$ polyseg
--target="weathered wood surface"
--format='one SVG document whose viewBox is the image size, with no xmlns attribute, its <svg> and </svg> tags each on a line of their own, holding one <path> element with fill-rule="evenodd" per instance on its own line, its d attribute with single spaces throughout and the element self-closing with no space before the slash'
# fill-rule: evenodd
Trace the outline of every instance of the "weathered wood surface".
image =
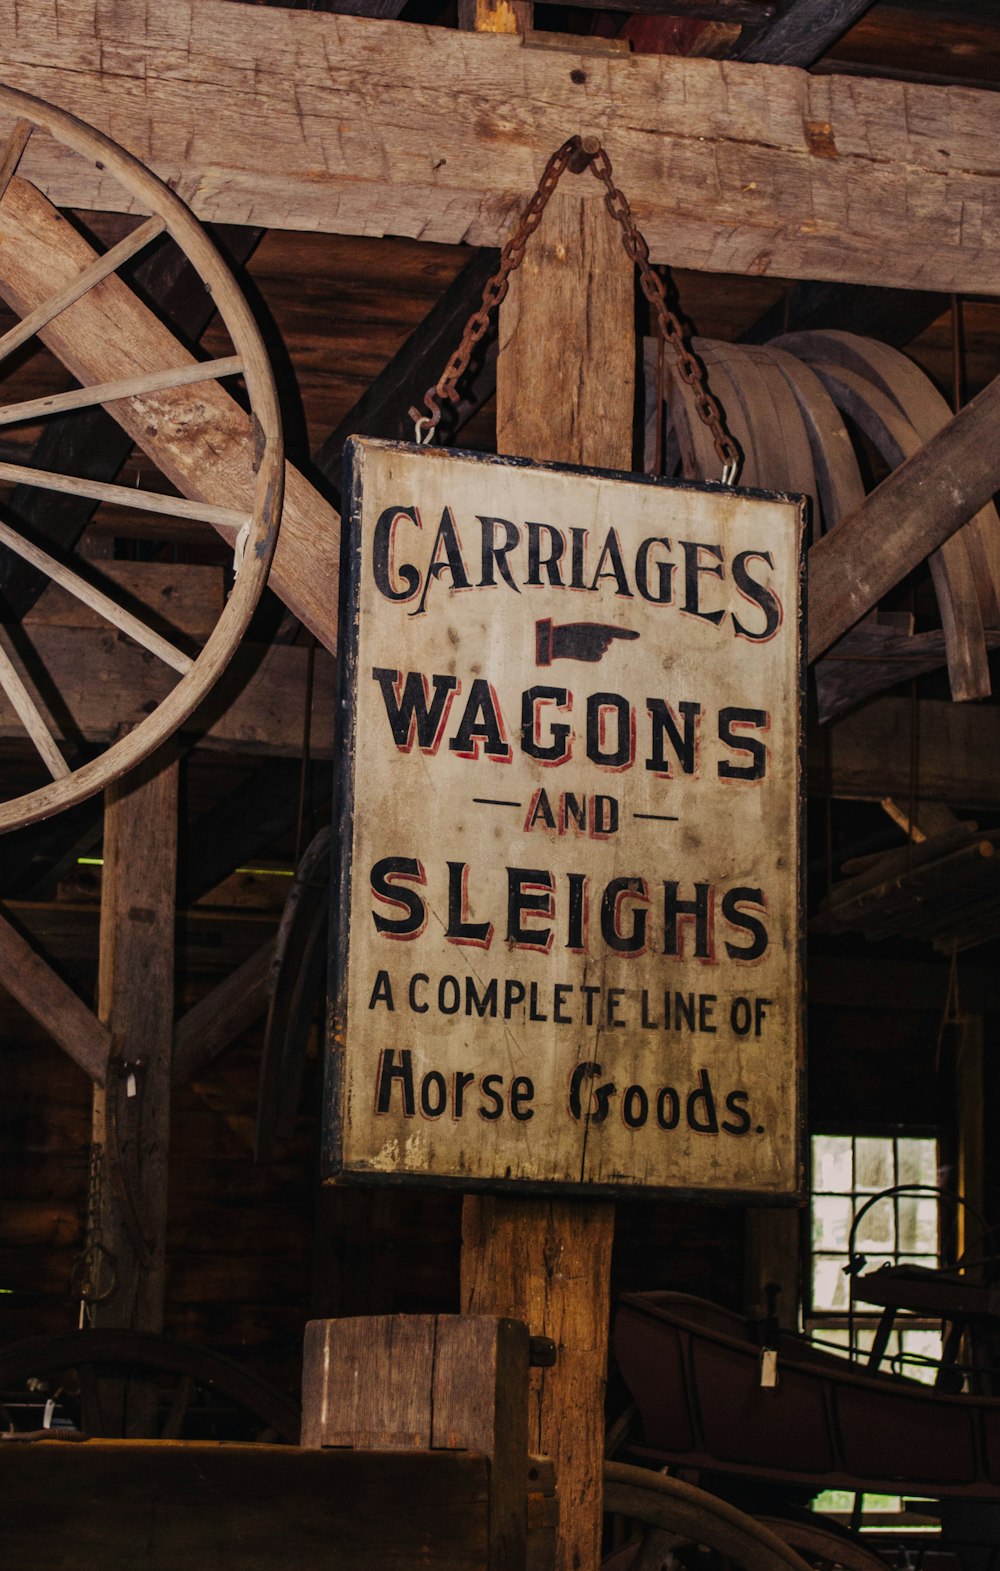
<svg viewBox="0 0 1000 1571">
<path fill-rule="evenodd" d="M 108 560 L 98 563 L 88 563 L 80 568 L 94 585 L 148 622 L 150 626 L 171 636 L 178 634 L 201 642 L 210 635 L 225 605 L 225 574 L 222 567 L 177 563 Z M 27 631 L 40 626 L 108 628 L 107 620 L 70 591 L 51 582 L 21 620 Z"/>
<path fill-rule="evenodd" d="M 526 1326 L 518 1320 L 487 1315 L 371 1316 L 356 1319 L 311 1321 L 307 1324 L 303 1360 L 303 1406 L 302 1445 L 382 1452 L 407 1449 L 454 1452 L 479 1451 L 490 1459 L 489 1566 L 497 1571 L 520 1571 L 525 1556 L 528 1438 L 527 1409 L 529 1341 Z"/>
<path fill-rule="evenodd" d="M 179 765 L 160 753 L 106 790 L 97 1013 L 110 1032 L 114 1046 L 104 1087 L 94 1094 L 93 1142 L 101 1148 L 99 1192 L 95 1199 L 102 1242 L 113 1258 L 94 1281 L 105 1288 L 110 1268 L 115 1284 L 106 1298 L 88 1304 L 92 1325 L 158 1331 L 163 1327 L 174 992 L 174 935 Z M 128 1386 L 122 1394 L 122 1427 L 109 1433 L 144 1433 L 148 1392 Z M 116 1417 L 105 1409 L 105 1420 L 116 1425 Z"/>
<path fill-rule="evenodd" d="M 41 468 L 108 481 L 114 480 L 133 446 L 128 435 L 102 408 L 47 420 L 30 457 Z M 161 318 L 190 343 L 198 340 L 214 313 L 214 304 L 194 268 L 176 247 L 164 244 L 139 262 L 132 281 L 155 306 Z M 35 539 L 49 544 L 57 552 L 71 550 L 96 509 L 90 500 L 44 493 L 26 486 L 13 490 L 6 507 L 7 520 L 26 527 Z M 11 618 L 23 617 L 48 582 L 43 575 L 9 553 L 0 552 L 0 587 Z M 253 249 L 259 232 L 228 228 L 212 237 L 223 244 L 231 263 L 245 261 Z"/>
<path fill-rule="evenodd" d="M 606 140 L 621 187 L 635 203 L 655 259 L 695 269 L 867 283 L 876 264 L 881 284 L 996 294 L 995 246 L 1000 217 L 996 94 L 805 74 L 787 68 L 665 56 L 607 58 L 527 46 L 517 37 L 420 28 L 298 11 L 259 9 L 248 28 L 245 10 L 216 0 L 164 0 L 153 19 L 142 0 L 107 7 L 93 0 L 56 11 L 44 0 L 3 0 L 4 80 L 48 99 L 103 127 L 175 185 L 200 216 L 233 222 L 498 245 L 551 153 L 572 129 Z M 123 196 L 99 170 L 66 167 L 35 137 L 22 166 L 58 203 L 99 208 L 121 206 Z M 452 84 L 451 113 L 440 115 L 441 82 Z"/>
<path fill-rule="evenodd" d="M 496 1196 L 467 1196 L 463 1206 L 461 1303 L 466 1314 L 492 1313 L 525 1319 L 533 1335 L 550 1336 L 558 1346 L 555 1366 L 533 1371 L 528 1410 L 528 1448 L 551 1456 L 556 1470 L 560 1507 L 556 1541 L 555 1571 L 592 1571 L 600 1562 L 605 1382 L 614 1209 L 611 1202 Z"/>
<path fill-rule="evenodd" d="M 0 983 L 90 1077 L 98 1085 L 103 1085 L 111 1046 L 111 1034 L 77 994 L 4 916 L 0 913 Z"/>
<path fill-rule="evenodd" d="M 1000 410 L 1000 381 L 998 377 L 879 485 L 854 512 L 814 545 L 809 556 L 808 655 L 814 661 L 878 602 L 882 596 L 990 502 L 999 480 L 994 437 Z"/>
<path fill-rule="evenodd" d="M 829 748 L 834 796 L 847 799 L 881 800 L 888 795 L 907 801 L 911 791 L 911 704 L 905 698 L 880 698 L 809 736 L 808 773 L 811 794 L 824 795 L 826 788 L 826 744 Z M 919 737 L 917 789 L 919 796 L 970 809 L 995 810 L 1000 803 L 1000 725 L 993 709 L 958 705 L 925 699 L 919 705 L 917 721 Z"/>
<path fill-rule="evenodd" d="M 464 1313 L 491 1313 L 524 1319 L 533 1335 L 551 1336 L 558 1346 L 555 1367 L 534 1372 L 529 1412 L 529 1448 L 554 1458 L 560 1490 L 560 1520 L 556 1538 L 556 1571 L 595 1571 L 600 1559 L 605 1378 L 614 1205 L 606 1201 L 541 1200 L 502 1195 L 466 1197 L 463 1212 L 461 1303 Z M 611 224 L 592 224 L 584 215 L 577 190 L 555 193 L 523 267 L 514 277 L 500 314 L 498 370 L 498 448 L 548 459 L 630 469 L 635 351 L 633 273 Z M 535 422 L 545 410 L 545 448 L 536 443 Z M 591 357 L 591 333 L 605 351 L 603 362 Z M 570 399 L 567 378 L 577 381 L 576 395 Z M 529 366 L 533 380 L 521 379 Z"/>
<path fill-rule="evenodd" d="M 22 662 L 18 648 L 0 631 L 0 637 L 59 738 L 108 744 L 123 727 L 137 723 L 170 689 L 176 679 L 166 666 L 108 629 L 31 626 L 31 650 Z M 197 734 L 199 745 L 220 750 L 242 750 L 263 755 L 301 756 L 308 654 L 303 647 L 243 645 L 209 699 L 184 723 L 184 734 Z M 325 651 L 318 651 L 315 664 L 310 749 L 315 758 L 332 758 L 335 687 L 333 662 Z M 23 740 L 24 733 L 10 703 L 0 694 L 0 740 Z"/>
<path fill-rule="evenodd" d="M 383 1454 L 244 1444 L 91 1441 L 81 1444 L 4 1445 L 0 1451 L 0 1492 L 4 1501 L 4 1543 L 13 1563 L 45 1565 L 47 1571 L 175 1571 L 181 1567 L 213 1567 L 213 1571 L 287 1571 L 291 1567 L 332 1566 L 338 1571 L 411 1571 L 415 1564 L 432 1565 L 436 1571 L 489 1571 L 489 1466 L 484 1456 L 470 1453 Z"/>
<path fill-rule="evenodd" d="M 777 65 L 808 66 L 820 58 L 872 4 L 872 0 L 790 0 L 759 29 L 747 28 L 729 57 L 750 62 L 765 62 Z"/>
<path fill-rule="evenodd" d="M 249 417 L 219 383 L 208 382 L 113 404 L 109 411 L 186 497 L 211 505 L 248 509 L 253 493 L 253 443 Z M 175 337 L 119 278 L 107 279 L 41 331 L 42 340 L 83 384 L 102 382 L 195 363 Z M 270 577 L 271 586 L 330 649 L 336 647 L 336 612 L 339 565 L 339 521 L 336 513 L 292 466 L 287 465 L 281 529 Z M 0 214 L 0 294 L 23 318 L 94 261 L 91 247 L 29 183 L 15 177 L 7 191 Z M 220 533 L 233 540 L 235 531 L 221 524 Z"/>
</svg>

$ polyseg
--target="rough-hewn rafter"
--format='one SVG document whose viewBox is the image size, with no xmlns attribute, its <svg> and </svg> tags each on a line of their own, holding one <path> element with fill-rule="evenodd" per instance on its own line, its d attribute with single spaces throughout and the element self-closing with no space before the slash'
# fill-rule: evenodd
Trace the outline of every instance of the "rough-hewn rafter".
<svg viewBox="0 0 1000 1571">
<path fill-rule="evenodd" d="M 813 65 L 870 7 L 874 0 L 791 0 L 759 30 L 747 30 L 746 40 L 742 38 L 729 57 L 745 61 L 804 66 Z"/>
<path fill-rule="evenodd" d="M 996 293 L 995 247 L 1000 230 L 1000 99 L 990 93 L 797 73 L 786 68 L 703 59 L 581 55 L 522 43 L 522 39 L 271 8 L 245 9 L 221 0 L 164 0 L 153 10 L 141 0 L 54 8 L 45 0 L 0 0 L 0 63 L 5 81 L 43 95 L 104 127 L 174 183 L 201 216 L 223 221 L 496 245 L 536 182 L 548 154 L 572 131 L 599 134 L 614 158 L 618 181 L 634 202 L 656 259 L 694 268 L 864 282 L 929 289 Z M 70 167 L 37 137 L 28 149 L 24 173 L 42 180 L 56 201 L 99 207 L 120 205 L 123 197 L 101 170 Z"/>
</svg>

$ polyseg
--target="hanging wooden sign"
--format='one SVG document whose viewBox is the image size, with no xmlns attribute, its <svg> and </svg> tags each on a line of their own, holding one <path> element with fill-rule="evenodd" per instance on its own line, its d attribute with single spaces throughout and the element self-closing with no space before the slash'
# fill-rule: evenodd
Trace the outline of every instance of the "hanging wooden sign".
<svg viewBox="0 0 1000 1571">
<path fill-rule="evenodd" d="M 352 1179 L 580 1189 L 789 1194 L 798 1188 L 798 1100 L 801 1054 L 800 902 L 803 506 L 799 499 L 358 440 L 349 451 L 337 824 L 339 840 L 327 1111 L 328 1173 Z"/>
</svg>

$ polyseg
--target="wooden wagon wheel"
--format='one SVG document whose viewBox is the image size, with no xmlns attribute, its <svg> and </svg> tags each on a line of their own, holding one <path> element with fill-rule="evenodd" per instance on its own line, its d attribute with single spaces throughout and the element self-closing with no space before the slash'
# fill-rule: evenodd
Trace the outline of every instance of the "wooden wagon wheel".
<svg viewBox="0 0 1000 1571">
<path fill-rule="evenodd" d="M 88 1329 L 26 1339 L 0 1348 L 0 1389 L 11 1408 L 10 1393 L 32 1381 L 42 1383 L 48 1394 L 59 1390 L 79 1429 L 91 1438 L 110 1437 L 101 1397 L 102 1383 L 131 1377 L 155 1382 L 164 1412 L 156 1434 L 141 1438 L 180 1438 L 197 1389 L 211 1392 L 239 1411 L 252 1439 L 270 1438 L 297 1445 L 300 1421 L 297 1406 L 277 1390 L 225 1357 L 153 1333 L 108 1329 Z"/>
<path fill-rule="evenodd" d="M 121 241 L 96 258 L 76 235 L 69 235 L 76 256 L 61 287 L 29 311 L 0 340 L 0 363 L 36 334 L 46 341 L 50 324 L 92 290 L 105 292 L 109 332 L 115 332 L 114 301 L 126 287 L 114 273 L 164 233 L 180 248 L 210 292 L 232 342 L 233 354 L 211 362 L 197 364 L 178 343 L 171 364 L 53 396 L 0 407 L 0 425 L 7 426 L 101 403 L 129 429 L 148 423 L 179 419 L 177 390 L 235 375 L 244 378 L 250 409 L 249 418 L 232 402 L 231 407 L 247 432 L 245 469 L 232 507 L 204 501 L 198 485 L 193 499 L 44 472 L 30 466 L 0 463 L 0 486 L 32 486 L 212 524 L 237 544 L 238 568 L 232 593 L 214 629 L 195 656 L 180 648 L 5 522 L 0 504 L 0 542 L 95 610 L 118 635 L 126 635 L 179 678 L 150 714 L 98 756 L 73 766 L 31 665 L 7 639 L 0 640 L 0 689 L 33 743 L 50 778 L 45 785 L 0 804 L 0 831 L 35 822 L 91 795 L 125 773 L 169 737 L 202 700 L 232 656 L 261 593 L 275 547 L 284 479 L 283 445 L 277 395 L 265 348 L 247 305 L 227 266 L 187 207 L 161 181 L 109 139 L 72 116 L 25 94 L 0 86 L 0 117 L 17 122 L 0 157 L 0 241 L 17 234 L 17 204 L 43 199 L 14 174 L 31 138 L 45 136 L 116 178 L 128 190 L 132 205 L 152 215 Z M 64 356 L 64 362 L 82 383 L 88 378 Z M 91 259 L 79 266 L 80 246 Z M 211 430 L 203 434 L 211 452 Z M 219 489 L 216 477 L 207 492 Z"/>
<path fill-rule="evenodd" d="M 702 1547 L 721 1555 L 747 1571 L 807 1571 L 806 1563 L 782 1538 L 730 1504 L 709 1493 L 674 1478 L 610 1460 L 604 1464 L 604 1513 L 623 1519 L 630 1527 L 630 1536 L 624 1544 L 613 1546 L 602 1563 L 602 1571 L 662 1571 L 687 1549 Z"/>
<path fill-rule="evenodd" d="M 828 1571 L 832 1568 L 841 1568 L 845 1571 L 886 1571 L 886 1561 L 863 1542 L 860 1536 L 837 1523 L 826 1521 L 807 1510 L 783 1516 L 760 1516 L 755 1520 L 779 1537 L 818 1571 Z"/>
</svg>

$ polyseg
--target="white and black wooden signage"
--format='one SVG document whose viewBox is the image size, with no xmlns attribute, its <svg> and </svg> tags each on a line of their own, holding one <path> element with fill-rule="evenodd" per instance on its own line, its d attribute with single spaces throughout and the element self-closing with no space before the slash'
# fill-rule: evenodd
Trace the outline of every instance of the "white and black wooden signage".
<svg viewBox="0 0 1000 1571">
<path fill-rule="evenodd" d="M 349 451 L 337 823 L 339 838 L 328 1086 L 328 1172 L 348 1178 L 574 1188 L 785 1195 L 797 1190 L 801 1039 L 800 908 L 803 507 L 799 499 L 357 440 Z"/>
</svg>

